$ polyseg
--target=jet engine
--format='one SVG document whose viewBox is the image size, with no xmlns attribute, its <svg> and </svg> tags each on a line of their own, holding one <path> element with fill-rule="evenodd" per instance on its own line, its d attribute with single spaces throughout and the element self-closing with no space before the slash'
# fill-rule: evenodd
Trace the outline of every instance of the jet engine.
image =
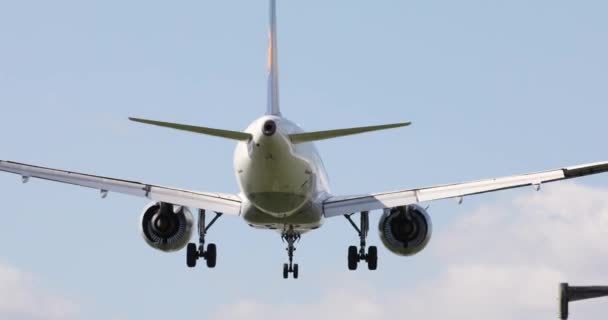
<svg viewBox="0 0 608 320">
<path fill-rule="evenodd" d="M 141 217 L 141 221 L 140 226 L 142 235 L 147 244 L 156 249 L 166 252 L 177 251 L 185 247 L 191 238 L 193 222 L 193 217 L 191 213 L 187 208 L 167 203 L 160 202 L 158 203 L 152 203 L 145 208 Z"/>
<path fill-rule="evenodd" d="M 409 205 L 398 207 L 384 209 L 384 212 L 379 222 L 379 233 L 381 240 L 387 249 L 398 255 L 405 256 L 409 256 L 414 255 L 424 249 L 430 240 L 432 232 L 431 220 L 425 209 L 417 205 Z"/>
</svg>

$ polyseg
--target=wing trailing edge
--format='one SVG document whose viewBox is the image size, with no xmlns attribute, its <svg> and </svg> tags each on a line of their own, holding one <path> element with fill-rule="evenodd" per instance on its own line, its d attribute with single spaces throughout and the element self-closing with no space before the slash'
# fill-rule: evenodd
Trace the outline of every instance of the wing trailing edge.
<svg viewBox="0 0 608 320">
<path fill-rule="evenodd" d="M 608 162 L 593 163 L 560 168 L 555 170 L 496 178 L 477 181 L 444 185 L 422 188 L 395 191 L 351 196 L 329 198 L 324 203 L 324 213 L 326 217 L 340 216 L 354 212 L 368 211 L 401 206 L 444 199 L 458 199 L 458 203 L 462 203 L 463 197 L 492 192 L 530 186 L 534 186 L 533 190 L 539 191 L 542 184 L 608 172 Z"/>
</svg>

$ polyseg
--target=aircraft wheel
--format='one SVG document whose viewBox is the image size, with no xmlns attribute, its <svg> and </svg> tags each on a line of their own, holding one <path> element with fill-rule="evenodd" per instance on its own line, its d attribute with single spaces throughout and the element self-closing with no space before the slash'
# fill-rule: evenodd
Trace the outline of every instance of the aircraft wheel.
<svg viewBox="0 0 608 320">
<path fill-rule="evenodd" d="M 212 243 L 207 246 L 206 255 L 206 263 L 209 268 L 213 268 L 216 266 L 217 252 L 217 248 L 215 244 Z"/>
<path fill-rule="evenodd" d="M 351 270 L 355 270 L 357 269 L 357 265 L 359 260 L 357 247 L 353 246 L 350 246 L 348 249 L 348 269 Z"/>
<path fill-rule="evenodd" d="M 299 268 L 298 264 L 294 264 L 293 269 L 293 277 L 294 279 L 298 279 L 299 273 Z"/>
<path fill-rule="evenodd" d="M 289 270 L 288 264 L 286 262 L 283 266 L 283 278 L 286 279 L 288 278 Z"/>
<path fill-rule="evenodd" d="M 370 246 L 368 250 L 367 261 L 369 271 L 370 270 L 376 270 L 377 268 L 378 255 L 378 251 L 376 246 Z"/>
<path fill-rule="evenodd" d="M 190 242 L 187 246 L 187 265 L 189 268 L 193 268 L 197 265 L 196 264 L 198 257 L 198 252 L 196 244 Z"/>
</svg>

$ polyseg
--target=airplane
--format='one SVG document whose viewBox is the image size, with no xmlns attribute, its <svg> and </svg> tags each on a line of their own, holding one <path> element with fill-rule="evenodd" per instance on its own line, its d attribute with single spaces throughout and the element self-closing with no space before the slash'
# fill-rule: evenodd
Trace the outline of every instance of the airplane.
<svg viewBox="0 0 608 320">
<path fill-rule="evenodd" d="M 370 229 L 369 216 L 372 211 L 382 211 L 378 228 L 381 241 L 388 251 L 401 256 L 412 256 L 423 250 L 430 241 L 432 230 L 431 218 L 421 203 L 453 198 L 462 203 L 464 197 L 479 194 L 527 186 L 540 190 L 541 184 L 601 173 L 608 171 L 608 161 L 560 168 L 555 170 L 462 183 L 358 195 L 336 196 L 330 192 L 327 174 L 320 156 L 313 143 L 317 141 L 376 131 L 409 126 L 411 122 L 310 132 L 282 116 L 279 100 L 276 7 L 276 0 L 270 0 L 270 23 L 268 53 L 268 97 L 266 113 L 254 121 L 243 131 L 236 131 L 135 118 L 128 118 L 135 122 L 228 139 L 237 142 L 234 158 L 234 171 L 240 192 L 233 194 L 195 191 L 37 166 L 8 161 L 0 161 L 0 171 L 21 175 L 23 184 L 37 178 L 100 190 L 101 197 L 106 198 L 110 192 L 132 195 L 153 200 L 144 209 L 140 219 L 140 231 L 146 243 L 153 248 L 166 252 L 178 251 L 186 248 L 186 262 L 188 267 L 196 267 L 198 260 L 204 260 L 208 268 L 215 268 L 217 260 L 217 246 L 212 242 L 205 246 L 207 233 L 221 215 L 240 217 L 251 227 L 278 231 L 287 244 L 288 262 L 283 264 L 283 278 L 299 278 L 299 266 L 294 260 L 295 244 L 304 233 L 320 228 L 326 219 L 344 216 L 358 234 L 360 246 L 349 246 L 347 253 L 347 268 L 355 271 L 360 263 L 366 263 L 369 270 L 377 270 L 378 250 L 376 246 L 367 246 L 367 237 Z M 197 210 L 198 243 L 189 242 L 193 235 L 194 218 L 189 208 Z M 209 211 L 215 214 L 207 224 L 207 218 Z M 359 225 L 352 217 L 359 213 Z"/>
</svg>

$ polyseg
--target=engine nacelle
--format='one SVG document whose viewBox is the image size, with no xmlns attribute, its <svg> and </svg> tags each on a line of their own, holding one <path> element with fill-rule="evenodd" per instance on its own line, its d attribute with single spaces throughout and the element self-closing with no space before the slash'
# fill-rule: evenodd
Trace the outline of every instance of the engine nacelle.
<svg viewBox="0 0 608 320">
<path fill-rule="evenodd" d="M 405 256 L 409 256 L 414 255 L 424 249 L 430 240 L 432 232 L 432 227 L 431 220 L 425 209 L 417 205 L 404 206 L 384 209 L 384 212 L 379 222 L 379 233 L 381 240 L 387 249 L 398 255 Z"/>
<path fill-rule="evenodd" d="M 145 208 L 141 217 L 140 229 L 143 237 L 147 244 L 156 249 L 166 252 L 178 251 L 185 247 L 191 238 L 193 223 L 193 217 L 191 213 L 187 208 L 167 203 L 158 202 L 160 203 L 152 203 Z"/>
</svg>

